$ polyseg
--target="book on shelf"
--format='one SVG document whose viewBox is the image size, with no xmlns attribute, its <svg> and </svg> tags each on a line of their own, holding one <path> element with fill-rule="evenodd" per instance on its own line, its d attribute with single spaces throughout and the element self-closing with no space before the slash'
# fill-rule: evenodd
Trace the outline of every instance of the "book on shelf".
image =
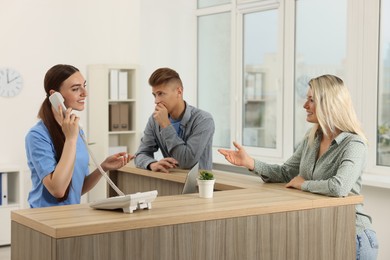
<svg viewBox="0 0 390 260">
<path fill-rule="evenodd" d="M 129 124 L 129 104 L 125 103 L 111 103 L 109 106 L 109 127 L 110 131 L 127 131 L 130 129 Z"/>
<path fill-rule="evenodd" d="M 120 129 L 120 107 L 119 103 L 113 103 L 109 105 L 109 130 L 112 131 L 119 131 Z"/>
<path fill-rule="evenodd" d="M 1 194 L 0 205 L 7 205 L 8 203 L 8 174 L 3 172 L 4 173 L 0 173 L 1 174 L 0 179 L 1 184 L 0 187 L 1 187 L 0 194 Z"/>
<path fill-rule="evenodd" d="M 110 77 L 109 94 L 110 94 L 109 97 L 111 100 L 117 100 L 119 96 L 118 95 L 119 87 L 119 83 L 118 79 L 119 75 L 119 70 L 113 69 L 111 69 L 110 72 Z"/>
<path fill-rule="evenodd" d="M 118 99 L 120 100 L 124 100 L 128 99 L 128 72 L 126 71 L 119 71 L 118 82 Z"/>
<path fill-rule="evenodd" d="M 120 103 L 120 123 L 120 129 L 121 131 L 125 131 L 129 130 L 129 104 L 125 103 Z"/>
</svg>

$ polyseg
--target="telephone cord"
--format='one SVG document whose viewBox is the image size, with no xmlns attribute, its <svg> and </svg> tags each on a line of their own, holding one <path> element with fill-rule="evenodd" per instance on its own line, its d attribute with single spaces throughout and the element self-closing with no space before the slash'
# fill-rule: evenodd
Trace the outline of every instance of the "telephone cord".
<svg viewBox="0 0 390 260">
<path fill-rule="evenodd" d="M 117 194 L 121 196 L 125 196 L 125 195 L 113 182 L 99 164 L 98 164 L 94 155 L 89 147 L 88 143 L 82 130 L 80 126 L 80 135 L 84 143 L 88 150 L 89 154 L 95 165 L 99 171 L 109 184 L 117 193 Z"/>
</svg>

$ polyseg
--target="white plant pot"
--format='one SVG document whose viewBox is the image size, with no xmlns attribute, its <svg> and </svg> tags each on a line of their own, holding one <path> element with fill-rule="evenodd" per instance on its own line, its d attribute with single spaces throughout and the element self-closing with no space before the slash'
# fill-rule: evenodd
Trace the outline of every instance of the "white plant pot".
<svg viewBox="0 0 390 260">
<path fill-rule="evenodd" d="M 213 196 L 215 180 L 216 179 L 212 180 L 201 180 L 197 179 L 198 186 L 199 190 L 199 197 L 204 198 L 212 198 Z"/>
</svg>

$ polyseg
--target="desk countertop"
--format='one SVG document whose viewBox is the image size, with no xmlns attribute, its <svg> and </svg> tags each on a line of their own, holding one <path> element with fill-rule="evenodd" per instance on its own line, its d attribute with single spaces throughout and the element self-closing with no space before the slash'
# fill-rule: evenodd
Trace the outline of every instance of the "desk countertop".
<svg viewBox="0 0 390 260">
<path fill-rule="evenodd" d="M 121 211 L 113 211 L 97 210 L 90 208 L 88 204 L 84 204 L 43 208 L 15 210 L 11 214 L 11 220 L 20 223 L 54 238 L 62 238 L 85 235 L 178 224 L 229 218 L 236 217 L 257 215 L 301 210 L 317 208 L 357 204 L 363 201 L 363 196 L 350 196 L 343 198 L 333 198 L 292 189 L 285 188 L 283 184 L 264 184 L 259 177 L 255 176 L 213 171 L 216 178 L 216 189 L 221 191 L 214 192 L 214 197 L 210 199 L 199 198 L 197 194 L 191 194 L 157 197 L 150 210 L 138 210 L 131 214 L 126 214 Z M 176 170 L 169 174 L 157 173 L 139 169 L 130 166 L 126 166 L 119 170 L 124 173 L 141 175 L 176 182 L 184 183 L 186 171 Z"/>
</svg>

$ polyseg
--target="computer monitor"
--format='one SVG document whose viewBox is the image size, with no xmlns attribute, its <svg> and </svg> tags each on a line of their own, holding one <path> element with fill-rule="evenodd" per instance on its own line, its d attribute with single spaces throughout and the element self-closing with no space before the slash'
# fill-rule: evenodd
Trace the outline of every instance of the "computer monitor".
<svg viewBox="0 0 390 260">
<path fill-rule="evenodd" d="M 198 192 L 197 187 L 197 179 L 199 172 L 199 163 L 196 164 L 196 165 L 192 167 L 192 168 L 187 174 L 187 175 L 183 189 L 182 194 L 196 193 Z"/>
</svg>

